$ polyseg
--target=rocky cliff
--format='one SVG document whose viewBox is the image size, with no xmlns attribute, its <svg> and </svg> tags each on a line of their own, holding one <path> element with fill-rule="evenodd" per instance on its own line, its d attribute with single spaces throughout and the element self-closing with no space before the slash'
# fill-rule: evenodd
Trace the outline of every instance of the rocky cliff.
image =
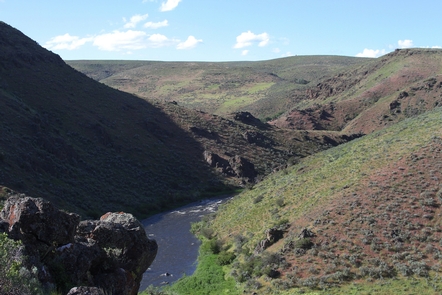
<svg viewBox="0 0 442 295">
<path fill-rule="evenodd" d="M 54 287 L 66 294 L 69 290 L 69 294 L 109 294 L 133 295 L 137 294 L 143 274 L 148 267 L 153 261 L 157 252 L 157 245 L 155 241 L 148 238 L 142 224 L 130 214 L 121 212 L 117 213 L 107 213 L 98 220 L 88 220 L 80 221 L 79 215 L 59 210 L 51 203 L 40 198 L 33 198 L 20 194 L 14 194 L 9 197 L 0 213 L 0 232 L 5 232 L 12 239 L 21 241 L 24 247 L 22 255 L 26 256 L 26 267 L 35 269 L 39 280 L 43 285 Z"/>
</svg>

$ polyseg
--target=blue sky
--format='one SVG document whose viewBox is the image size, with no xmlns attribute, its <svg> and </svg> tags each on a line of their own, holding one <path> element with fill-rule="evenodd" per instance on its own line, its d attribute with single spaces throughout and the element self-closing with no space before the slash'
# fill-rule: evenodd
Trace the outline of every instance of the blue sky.
<svg viewBox="0 0 442 295">
<path fill-rule="evenodd" d="M 0 20 L 18 29 L 41 45 L 58 54 L 65 60 L 86 59 L 124 59 L 178 61 L 218 61 L 265 60 L 294 55 L 336 55 L 377 57 L 399 48 L 419 47 L 438 48 L 442 47 L 441 21 L 442 1 L 436 0 L 373 0 L 369 1 L 349 0 L 142 0 L 40 0 L 0 0 Z"/>
</svg>

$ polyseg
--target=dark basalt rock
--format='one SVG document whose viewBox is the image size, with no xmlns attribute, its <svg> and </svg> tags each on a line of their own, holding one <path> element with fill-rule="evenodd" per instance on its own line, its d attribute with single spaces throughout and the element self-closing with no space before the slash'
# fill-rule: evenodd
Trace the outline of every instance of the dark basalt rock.
<svg viewBox="0 0 442 295">
<path fill-rule="evenodd" d="M 234 156 L 229 159 L 229 163 L 235 173 L 238 177 L 247 178 L 252 181 L 257 175 L 256 171 L 253 163 L 242 157 L 238 156 Z"/>
<path fill-rule="evenodd" d="M 227 159 L 225 159 L 216 154 L 209 151 L 204 151 L 204 157 L 206 161 L 210 166 L 215 168 L 222 173 L 228 176 L 234 176 L 240 178 L 245 179 L 249 182 L 253 182 L 257 176 L 254 164 L 242 157 L 237 155 L 237 156 L 230 157 Z"/>
<path fill-rule="evenodd" d="M 98 220 L 86 220 L 80 222 L 80 218 L 77 214 L 65 212 L 57 209 L 53 204 L 40 198 L 33 198 L 23 195 L 14 194 L 6 201 L 3 209 L 0 213 L 0 231 L 6 232 L 10 238 L 22 241 L 25 249 L 23 253 L 27 258 L 28 267 L 37 267 L 39 280 L 45 285 L 59 283 L 62 277 L 63 286 L 56 286 L 71 295 L 83 294 L 98 295 L 104 294 L 125 295 L 137 295 L 143 274 L 153 261 L 157 252 L 157 245 L 155 241 L 148 239 L 143 226 L 135 217 L 127 213 L 107 213 Z M 80 287 L 70 289 L 71 285 Z"/>
<path fill-rule="evenodd" d="M 31 198 L 24 195 L 13 195 L 6 202 L 3 209 L 0 213 L 0 218 L 8 223 L 8 233 L 9 237 L 15 240 L 21 240 L 25 246 L 32 245 L 32 247 L 28 247 L 33 252 L 37 251 L 39 255 L 44 255 L 50 248 L 74 242 L 74 236 L 76 227 L 80 220 L 79 215 L 72 213 L 67 213 L 59 210 L 49 202 L 39 198 Z"/>
</svg>

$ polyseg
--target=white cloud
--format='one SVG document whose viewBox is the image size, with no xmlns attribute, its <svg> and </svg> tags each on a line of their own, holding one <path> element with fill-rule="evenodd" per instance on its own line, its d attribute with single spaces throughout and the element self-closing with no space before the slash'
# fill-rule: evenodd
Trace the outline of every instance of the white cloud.
<svg viewBox="0 0 442 295">
<path fill-rule="evenodd" d="M 93 37 L 85 38 L 81 38 L 77 36 L 71 36 L 69 33 L 62 35 L 51 38 L 44 46 L 46 48 L 52 50 L 62 50 L 60 49 L 72 50 L 76 49 L 82 46 L 87 42 L 93 41 Z"/>
<path fill-rule="evenodd" d="M 106 33 L 93 37 L 81 38 L 67 34 L 55 37 L 46 43 L 44 47 L 50 50 L 58 50 L 65 49 L 72 50 L 77 49 L 87 42 L 92 42 L 92 45 L 103 51 L 122 51 L 126 52 L 150 48 L 157 48 L 169 46 L 177 46 L 177 49 L 189 49 L 194 47 L 203 40 L 197 39 L 190 35 L 187 40 L 183 42 L 177 39 L 171 39 L 164 35 L 160 34 L 154 34 L 150 35 L 143 31 L 132 30 L 122 31 L 117 30 L 110 33 Z"/>
<path fill-rule="evenodd" d="M 193 36 L 189 36 L 186 41 L 182 42 L 177 45 L 177 49 L 191 49 L 197 46 L 197 44 L 203 42 L 203 40 L 201 39 L 197 39 Z"/>
<path fill-rule="evenodd" d="M 148 22 L 144 24 L 144 27 L 146 28 L 159 29 L 157 28 L 168 26 L 168 21 L 166 20 L 159 22 Z"/>
<path fill-rule="evenodd" d="M 249 31 L 241 33 L 239 36 L 236 37 L 236 43 L 233 48 L 242 48 L 250 46 L 254 43 L 258 42 L 258 46 L 262 47 L 267 45 L 269 42 L 270 36 L 266 33 L 259 34 L 257 35 Z"/>
<path fill-rule="evenodd" d="M 246 56 L 249 52 L 249 50 L 243 50 L 241 53 L 242 56 Z"/>
<path fill-rule="evenodd" d="M 275 48 L 271 51 L 275 53 L 279 53 L 281 50 L 279 48 Z"/>
<path fill-rule="evenodd" d="M 147 47 L 146 40 L 147 34 L 142 31 L 137 31 L 130 30 L 123 32 L 119 31 L 115 31 L 111 33 L 103 34 L 95 37 L 94 40 L 93 45 L 98 47 L 100 50 L 109 51 L 134 50 L 142 49 Z"/>
<path fill-rule="evenodd" d="M 387 53 L 386 52 L 385 49 L 380 49 L 382 50 L 376 49 L 378 50 L 370 49 L 365 48 L 363 51 L 363 52 L 356 54 L 357 57 L 366 57 L 375 58 L 383 55 Z"/>
<path fill-rule="evenodd" d="M 176 8 L 181 1 L 182 0 L 167 0 L 166 2 L 162 2 L 160 9 L 160 11 L 164 12 L 166 11 L 170 11 Z"/>
<path fill-rule="evenodd" d="M 135 28 L 138 23 L 148 18 L 148 14 L 140 15 L 139 14 L 131 17 L 129 22 L 127 22 L 124 26 L 124 28 Z M 124 21 L 126 22 L 125 18 Z"/>
<path fill-rule="evenodd" d="M 398 40 L 398 44 L 399 48 L 403 49 L 404 48 L 409 48 L 413 47 L 413 41 L 411 40 Z"/>
<path fill-rule="evenodd" d="M 170 46 L 175 44 L 179 42 L 179 40 L 174 39 L 170 39 L 167 37 L 161 34 L 153 34 L 148 38 L 149 42 L 149 47 L 157 48 L 161 47 Z"/>
</svg>

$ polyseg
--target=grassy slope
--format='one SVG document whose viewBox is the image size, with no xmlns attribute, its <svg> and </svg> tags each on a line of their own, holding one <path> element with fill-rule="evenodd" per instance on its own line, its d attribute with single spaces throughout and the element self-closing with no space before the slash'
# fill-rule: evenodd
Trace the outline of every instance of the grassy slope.
<svg viewBox="0 0 442 295">
<path fill-rule="evenodd" d="M 253 112 L 258 118 L 272 117 L 281 112 L 285 111 L 290 103 L 287 99 L 289 93 L 296 89 L 304 89 L 307 82 L 314 85 L 318 79 L 349 66 L 365 63 L 368 59 L 334 56 L 298 56 L 267 61 L 247 62 L 221 62 L 217 63 L 199 62 L 168 62 L 140 61 L 136 62 L 108 61 L 68 61 L 67 63 L 78 70 L 112 87 L 132 93 L 141 97 L 155 99 L 163 101 L 176 101 L 184 106 L 212 113 L 223 115 L 240 110 Z"/>
<path fill-rule="evenodd" d="M 259 241 L 265 238 L 264 231 L 284 220 L 291 224 L 282 240 L 264 252 L 279 253 L 292 267 L 285 268 L 280 266 L 281 278 L 273 281 L 256 278 L 264 287 L 259 290 L 260 294 L 271 293 L 278 289 L 304 287 L 311 280 L 310 284 L 324 288 L 344 281 L 358 278 L 363 286 L 367 279 L 378 279 L 381 274 L 385 277 L 405 274 L 415 276 L 430 274 L 439 269 L 439 256 L 442 250 L 439 242 L 441 238 L 440 199 L 436 198 L 442 193 L 439 186 L 442 166 L 441 152 L 442 144 L 442 109 L 438 109 L 413 119 L 408 119 L 396 125 L 354 141 L 325 151 L 305 159 L 300 163 L 270 177 L 253 188 L 236 197 L 218 212 L 212 226 L 218 238 L 232 244 L 235 237 L 243 236 L 248 240 L 243 246 L 244 252 L 252 252 Z M 312 240 L 316 245 L 315 251 L 309 251 L 301 256 L 296 256 L 291 245 L 298 240 L 297 236 L 306 226 L 318 235 Z M 400 233 L 400 239 L 393 240 L 390 234 L 393 229 Z M 385 287 L 387 293 L 402 293 L 397 289 Z M 352 274 L 347 278 L 341 277 L 345 267 Z M 247 256 L 239 256 L 238 261 L 244 261 Z M 359 261 L 352 264 L 351 255 Z M 383 264 L 388 270 L 379 270 Z M 440 282 L 434 283 L 440 288 Z"/>
</svg>

